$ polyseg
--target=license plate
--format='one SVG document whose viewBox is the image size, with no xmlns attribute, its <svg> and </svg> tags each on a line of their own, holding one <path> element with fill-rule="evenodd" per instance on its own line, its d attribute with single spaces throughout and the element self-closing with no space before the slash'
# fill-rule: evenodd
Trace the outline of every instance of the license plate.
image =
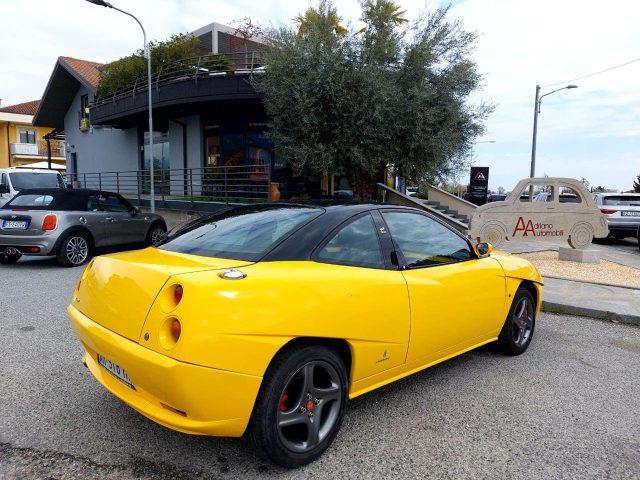
<svg viewBox="0 0 640 480">
<path fill-rule="evenodd" d="M 621 216 L 640 217 L 640 211 L 621 211 Z"/>
<path fill-rule="evenodd" d="M 26 220 L 15 221 L 11 220 L 4 220 L 2 225 L 3 229 L 27 229 L 28 227 L 29 222 Z"/>
<path fill-rule="evenodd" d="M 98 353 L 97 358 L 100 365 L 104 367 L 107 371 L 131 388 L 135 390 L 135 388 L 132 383 L 130 379 L 124 369 L 110 360 L 104 357 Z"/>
</svg>

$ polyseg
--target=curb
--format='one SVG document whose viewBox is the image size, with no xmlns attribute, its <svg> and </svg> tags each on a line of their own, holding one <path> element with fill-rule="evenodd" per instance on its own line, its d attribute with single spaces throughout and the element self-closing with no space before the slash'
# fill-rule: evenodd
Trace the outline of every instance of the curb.
<svg viewBox="0 0 640 480">
<path fill-rule="evenodd" d="M 593 309 L 584 307 L 545 301 L 543 300 L 541 310 L 550 313 L 561 314 L 586 317 L 615 323 L 619 323 L 637 326 L 640 326 L 640 316 L 623 314 L 604 310 Z"/>
<path fill-rule="evenodd" d="M 589 284 L 592 285 L 610 287 L 627 289 L 634 290 L 640 290 L 640 287 L 634 287 L 625 285 L 613 284 L 592 281 L 572 279 L 570 278 L 548 275 L 543 276 L 543 280 L 546 278 L 557 280 L 572 282 Z"/>
</svg>

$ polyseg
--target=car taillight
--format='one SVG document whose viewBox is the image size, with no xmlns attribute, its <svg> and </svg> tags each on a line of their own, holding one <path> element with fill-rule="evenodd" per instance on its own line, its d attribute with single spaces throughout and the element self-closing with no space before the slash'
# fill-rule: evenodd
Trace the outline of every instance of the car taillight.
<svg viewBox="0 0 640 480">
<path fill-rule="evenodd" d="M 183 295 L 183 288 L 180 284 L 174 286 L 174 297 L 175 307 L 179 304 L 182 299 Z"/>
<path fill-rule="evenodd" d="M 174 342 L 178 342 L 181 332 L 181 326 L 180 322 L 177 318 L 173 318 L 171 321 L 170 330 L 174 340 Z"/>
<path fill-rule="evenodd" d="M 606 215 L 615 214 L 617 212 L 616 210 L 606 209 L 600 209 L 602 213 Z"/>
<path fill-rule="evenodd" d="M 57 226 L 57 215 L 53 214 L 48 214 L 44 217 L 42 225 L 42 230 L 47 231 L 55 230 Z"/>
</svg>

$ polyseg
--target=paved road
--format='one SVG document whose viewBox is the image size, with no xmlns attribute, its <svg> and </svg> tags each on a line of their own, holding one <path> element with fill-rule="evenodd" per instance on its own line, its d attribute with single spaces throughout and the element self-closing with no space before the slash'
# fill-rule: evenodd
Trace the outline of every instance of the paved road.
<svg viewBox="0 0 640 480">
<path fill-rule="evenodd" d="M 579 318 L 544 315 L 540 318 L 532 346 L 523 357 L 503 358 L 485 347 L 353 401 L 338 439 L 321 460 L 298 471 L 284 471 L 256 458 L 244 440 L 192 437 L 167 430 L 148 421 L 111 396 L 92 379 L 80 362 L 80 347 L 72 335 L 63 309 L 82 270 L 58 268 L 53 262 L 37 260 L 0 268 L 0 306 L 3 336 L 0 347 L 0 478 L 164 479 L 199 478 L 403 478 L 640 478 L 640 328 Z"/>
</svg>

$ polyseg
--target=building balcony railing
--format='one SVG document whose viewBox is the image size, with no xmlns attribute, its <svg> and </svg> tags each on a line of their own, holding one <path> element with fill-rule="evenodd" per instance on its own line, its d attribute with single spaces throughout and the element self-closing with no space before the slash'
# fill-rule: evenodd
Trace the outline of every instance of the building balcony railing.
<svg viewBox="0 0 640 480">
<path fill-rule="evenodd" d="M 14 143 L 10 144 L 10 151 L 11 155 L 26 156 L 34 156 L 47 157 L 48 154 L 47 149 L 47 145 L 45 141 L 40 141 L 37 143 Z M 51 157 L 64 158 L 66 157 L 64 142 L 53 140 L 51 142 Z"/>
<path fill-rule="evenodd" d="M 271 184 L 271 177 L 269 165 L 235 165 L 200 168 L 180 169 L 156 169 L 154 173 L 154 187 L 156 199 L 159 203 L 178 200 L 192 203 L 201 202 L 237 202 L 241 203 L 254 202 L 264 202 L 270 200 Z M 116 192 L 132 200 L 137 200 L 138 204 L 149 200 L 151 174 L 146 169 L 137 171 L 130 171 L 66 174 L 66 183 L 71 184 L 76 188 L 84 188 Z"/>
<path fill-rule="evenodd" d="M 38 156 L 38 145 L 34 143 L 12 143 L 10 146 L 10 154 L 14 155 Z"/>
<path fill-rule="evenodd" d="M 243 52 L 211 54 L 188 58 L 182 60 L 161 65 L 152 75 L 151 83 L 153 90 L 159 90 L 162 85 L 178 82 L 192 81 L 197 83 L 199 79 L 231 74 L 240 75 L 251 75 L 264 72 L 264 67 L 261 61 L 260 50 Z M 145 74 L 137 78 L 132 82 L 125 83 L 107 91 L 99 94 L 90 107 L 98 107 L 107 103 L 116 101 L 130 96 L 145 95 L 148 89 L 147 75 Z"/>
</svg>

